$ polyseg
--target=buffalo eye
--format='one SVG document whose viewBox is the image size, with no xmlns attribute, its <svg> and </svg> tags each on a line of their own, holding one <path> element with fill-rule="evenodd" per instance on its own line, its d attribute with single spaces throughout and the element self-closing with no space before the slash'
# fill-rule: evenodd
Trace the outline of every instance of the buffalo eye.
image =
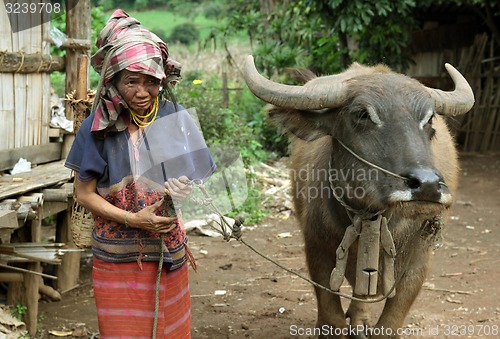
<svg viewBox="0 0 500 339">
<path fill-rule="evenodd" d="M 425 125 L 424 126 L 424 130 L 426 130 L 429 136 L 429 139 L 431 139 L 435 136 L 436 130 L 432 127 L 433 121 L 435 115 L 433 113 L 429 118 Z"/>
<path fill-rule="evenodd" d="M 365 109 L 361 109 L 356 111 L 352 114 L 354 120 L 357 122 L 367 122 L 371 119 L 369 114 Z"/>
<path fill-rule="evenodd" d="M 360 124 L 368 124 L 366 123 L 374 124 L 379 127 L 383 126 L 383 122 L 381 120 L 379 115 L 374 107 L 370 105 L 368 105 L 364 107 L 359 107 L 359 106 L 352 110 L 352 117 L 355 122 L 355 123 Z"/>
<path fill-rule="evenodd" d="M 427 122 L 428 125 L 432 125 L 433 121 L 435 115 L 433 114 L 432 114 Z"/>
</svg>

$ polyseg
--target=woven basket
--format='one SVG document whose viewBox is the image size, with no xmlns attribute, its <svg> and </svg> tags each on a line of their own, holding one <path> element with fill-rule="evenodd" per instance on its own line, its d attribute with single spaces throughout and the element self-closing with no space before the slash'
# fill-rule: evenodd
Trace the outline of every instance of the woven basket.
<svg viewBox="0 0 500 339">
<path fill-rule="evenodd" d="M 72 207 L 71 222 L 71 229 L 73 241 L 77 247 L 82 248 L 86 248 L 91 247 L 92 241 L 92 232 L 94 223 L 94 219 L 92 213 L 82 206 L 75 200 Z"/>
</svg>

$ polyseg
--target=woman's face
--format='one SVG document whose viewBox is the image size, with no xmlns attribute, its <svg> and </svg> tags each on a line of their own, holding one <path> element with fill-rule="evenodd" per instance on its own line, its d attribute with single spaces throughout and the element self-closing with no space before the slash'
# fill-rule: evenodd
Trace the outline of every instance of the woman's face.
<svg viewBox="0 0 500 339">
<path fill-rule="evenodd" d="M 139 114 L 143 114 L 148 112 L 151 106 L 158 95 L 160 87 L 161 81 L 154 77 L 140 73 L 126 70 L 122 70 L 118 75 L 116 86 L 119 92 L 131 110 Z"/>
</svg>

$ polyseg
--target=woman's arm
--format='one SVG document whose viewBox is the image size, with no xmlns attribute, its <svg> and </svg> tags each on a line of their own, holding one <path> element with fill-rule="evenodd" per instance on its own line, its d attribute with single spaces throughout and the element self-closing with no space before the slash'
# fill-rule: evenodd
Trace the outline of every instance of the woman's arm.
<svg viewBox="0 0 500 339">
<path fill-rule="evenodd" d="M 140 228 L 148 231 L 160 233 L 169 231 L 174 223 L 177 219 L 176 217 L 166 217 L 158 216 L 154 213 L 163 204 L 163 199 L 150 206 L 146 207 L 137 213 L 133 213 L 119 208 L 113 205 L 97 194 L 97 180 L 93 180 L 86 182 L 78 181 L 78 173 L 75 173 L 75 180 L 74 184 L 75 192 L 75 199 L 84 207 L 90 211 L 106 219 L 120 223 L 126 224 L 130 227 Z"/>
</svg>

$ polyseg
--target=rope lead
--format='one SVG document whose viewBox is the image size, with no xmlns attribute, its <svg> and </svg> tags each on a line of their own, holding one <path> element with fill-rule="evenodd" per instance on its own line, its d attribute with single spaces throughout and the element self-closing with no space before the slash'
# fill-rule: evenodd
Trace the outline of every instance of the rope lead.
<svg viewBox="0 0 500 339">
<path fill-rule="evenodd" d="M 166 249 L 166 246 L 164 240 L 164 234 L 160 234 L 161 248 L 160 259 L 159 261 L 157 275 L 156 283 L 155 298 L 155 306 L 154 321 L 153 328 L 152 339 L 156 339 L 156 335 L 158 323 L 159 312 L 160 290 L 161 277 L 162 269 L 164 258 L 164 253 Z"/>
</svg>

